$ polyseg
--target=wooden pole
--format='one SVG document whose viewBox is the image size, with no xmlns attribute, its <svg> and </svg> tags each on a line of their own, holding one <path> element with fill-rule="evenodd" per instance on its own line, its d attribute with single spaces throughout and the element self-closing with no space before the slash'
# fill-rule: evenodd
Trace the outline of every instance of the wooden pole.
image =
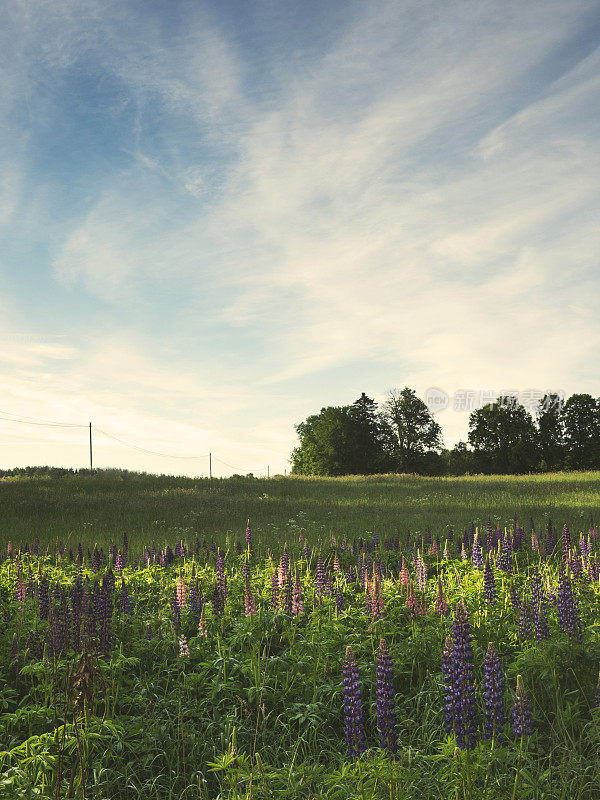
<svg viewBox="0 0 600 800">
<path fill-rule="evenodd" d="M 213 479 L 212 478 L 212 454 L 213 453 L 209 452 L 209 478 Z"/>
<path fill-rule="evenodd" d="M 90 472 L 93 472 L 93 460 L 92 439 L 92 424 L 90 421 L 89 426 L 89 438 L 90 460 Z"/>
</svg>

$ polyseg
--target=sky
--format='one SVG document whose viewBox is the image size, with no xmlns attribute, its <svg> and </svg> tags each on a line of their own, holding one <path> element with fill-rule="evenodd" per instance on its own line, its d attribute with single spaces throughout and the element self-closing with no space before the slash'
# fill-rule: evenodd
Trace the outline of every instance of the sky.
<svg viewBox="0 0 600 800">
<path fill-rule="evenodd" d="M 351 404 L 363 391 L 381 403 L 391 388 L 409 386 L 421 397 L 445 397 L 436 414 L 448 446 L 467 436 L 469 410 L 493 394 L 511 391 L 531 400 L 547 391 L 600 393 L 598 357 L 600 350 L 600 4 L 598 0 L 462 1 L 175 0 L 2 0 L 0 9 L 0 467 L 49 464 L 82 468 L 89 464 L 89 421 L 93 422 L 94 466 L 206 476 L 211 451 L 214 475 L 282 473 L 297 441 L 293 426 L 325 406 Z"/>
</svg>

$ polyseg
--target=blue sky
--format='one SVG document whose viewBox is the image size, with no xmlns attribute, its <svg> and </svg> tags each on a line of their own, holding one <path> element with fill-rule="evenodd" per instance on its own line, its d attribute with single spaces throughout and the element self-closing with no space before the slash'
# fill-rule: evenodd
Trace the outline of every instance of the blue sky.
<svg viewBox="0 0 600 800">
<path fill-rule="evenodd" d="M 283 472 L 295 440 L 294 425 L 324 405 L 350 403 L 363 391 L 381 402 L 391 387 L 410 385 L 423 397 L 432 385 L 447 391 L 586 391 L 598 396 L 600 253 L 600 4 L 596 2 L 302 2 L 112 2 L 108 0 L 23 0 L 0 9 L 0 414 L 95 425 L 95 463 L 161 472 L 206 473 L 207 460 L 153 456 L 102 436 L 100 429 L 141 448 L 182 457 L 211 452 L 238 471 Z M 85 429 L 34 427 L 0 419 L 0 466 L 47 463 L 86 466 Z M 439 413 L 447 445 L 467 436 L 468 413 L 452 409 Z M 228 475 L 233 468 L 215 462 L 215 474 Z"/>
</svg>

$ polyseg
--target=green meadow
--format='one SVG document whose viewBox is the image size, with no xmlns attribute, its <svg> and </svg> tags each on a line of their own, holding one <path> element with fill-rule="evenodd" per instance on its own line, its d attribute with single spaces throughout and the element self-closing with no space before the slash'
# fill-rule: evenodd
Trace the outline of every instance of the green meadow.
<svg viewBox="0 0 600 800">
<path fill-rule="evenodd" d="M 471 523 L 484 527 L 489 515 L 493 523 L 509 527 L 516 514 L 522 526 L 528 528 L 531 517 L 539 530 L 551 516 L 554 526 L 568 525 L 575 533 L 589 528 L 591 514 L 596 522 L 600 507 L 600 472 L 576 472 L 514 476 L 421 477 L 411 475 L 329 478 L 296 477 L 205 479 L 100 471 L 92 475 L 83 473 L 61 477 L 7 478 L 0 480 L 0 546 L 29 541 L 37 534 L 43 547 L 57 541 L 105 545 L 127 533 L 133 548 L 154 540 L 159 544 L 179 538 L 212 537 L 218 543 L 243 535 L 247 518 L 251 518 L 254 534 L 265 542 L 302 530 L 311 541 L 329 535 L 359 537 L 374 530 L 387 534 L 425 531 L 427 527 L 439 534 L 450 524 L 458 531 Z"/>
</svg>

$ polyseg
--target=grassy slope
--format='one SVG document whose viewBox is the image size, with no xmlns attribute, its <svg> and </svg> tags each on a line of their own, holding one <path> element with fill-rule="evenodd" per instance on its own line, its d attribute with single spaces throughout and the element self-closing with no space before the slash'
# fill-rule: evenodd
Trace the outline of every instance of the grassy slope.
<svg viewBox="0 0 600 800">
<path fill-rule="evenodd" d="M 411 476 L 388 476 L 332 478 L 288 478 L 219 480 L 144 475 L 127 478 L 108 472 L 90 476 L 68 476 L 56 479 L 0 480 L 0 547 L 10 540 L 17 544 L 32 540 L 37 532 L 42 545 L 57 540 L 105 544 L 113 537 L 117 542 L 126 530 L 132 545 L 199 536 L 212 536 L 218 541 L 229 531 L 241 538 L 247 517 L 251 518 L 255 537 L 285 534 L 287 530 L 304 528 L 312 539 L 330 531 L 338 535 L 359 536 L 375 528 L 384 534 L 429 528 L 441 532 L 449 523 L 458 528 L 472 522 L 484 524 L 489 513 L 493 521 L 508 526 L 515 513 L 526 528 L 532 516 L 537 527 L 545 525 L 549 514 L 557 527 L 566 522 L 574 533 L 588 528 L 591 512 L 596 522 L 600 513 L 600 472 L 521 476 L 483 476 L 452 478 L 427 478 Z"/>
</svg>

